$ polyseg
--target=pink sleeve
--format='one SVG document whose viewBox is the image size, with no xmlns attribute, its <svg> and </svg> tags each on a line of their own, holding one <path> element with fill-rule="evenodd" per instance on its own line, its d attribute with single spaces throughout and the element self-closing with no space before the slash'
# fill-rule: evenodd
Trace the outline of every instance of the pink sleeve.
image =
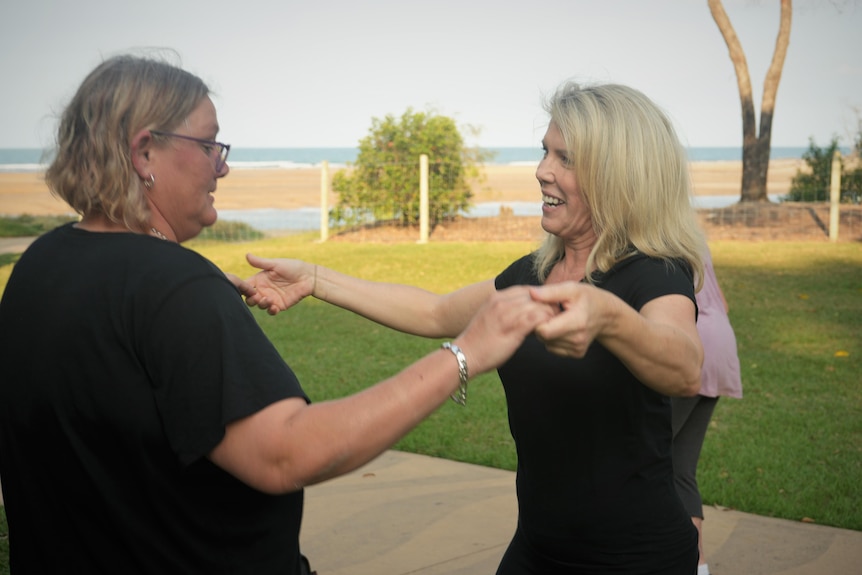
<svg viewBox="0 0 862 575">
<path fill-rule="evenodd" d="M 705 258 L 704 279 L 703 288 L 696 295 L 699 312 L 697 326 L 704 350 L 704 360 L 702 375 L 701 395 L 712 397 L 725 396 L 742 398 L 742 388 L 736 338 L 725 309 L 725 304 L 713 268 L 711 258 L 708 253 Z"/>
</svg>

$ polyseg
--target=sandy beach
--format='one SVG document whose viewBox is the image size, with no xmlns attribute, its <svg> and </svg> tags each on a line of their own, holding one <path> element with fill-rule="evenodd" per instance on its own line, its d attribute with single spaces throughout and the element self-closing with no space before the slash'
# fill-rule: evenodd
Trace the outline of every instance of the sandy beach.
<svg viewBox="0 0 862 575">
<path fill-rule="evenodd" d="M 302 169 L 236 169 L 220 181 L 215 197 L 215 204 L 218 209 L 293 209 L 303 207 L 319 207 L 321 202 L 321 170 L 317 168 Z M 67 205 L 50 194 L 40 173 L 0 173 L 0 215 L 58 215 L 71 213 Z M 474 185 L 475 202 L 503 202 L 538 201 L 538 189 L 533 166 L 492 165 L 484 167 L 485 181 Z M 699 196 L 740 195 L 742 162 L 693 162 L 690 167 L 694 193 Z M 768 177 L 768 193 L 773 194 L 785 194 L 789 189 L 792 178 L 804 164 L 802 160 L 776 160 L 771 162 Z M 335 202 L 335 195 L 330 193 L 330 206 Z M 334 170 L 330 170 L 329 180 Z"/>
</svg>

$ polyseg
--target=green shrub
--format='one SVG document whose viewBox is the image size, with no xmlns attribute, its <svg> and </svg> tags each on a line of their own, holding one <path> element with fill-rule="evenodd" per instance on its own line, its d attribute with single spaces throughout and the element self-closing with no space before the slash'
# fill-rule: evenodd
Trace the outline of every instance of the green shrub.
<svg viewBox="0 0 862 575">
<path fill-rule="evenodd" d="M 839 148 L 837 137 L 833 137 L 829 145 L 824 148 L 818 147 L 812 138 L 809 143 L 809 149 L 803 154 L 803 158 L 809 170 L 805 171 L 799 170 L 792 180 L 790 190 L 784 201 L 813 202 L 821 202 L 830 201 L 833 156 Z M 844 157 L 839 155 L 840 170 L 841 174 L 840 201 L 858 203 L 862 200 L 862 164 L 850 170 L 846 169 Z M 862 151 L 862 133 L 856 143 L 855 154 L 857 161 Z"/>
<path fill-rule="evenodd" d="M 447 117 L 408 109 L 399 119 L 389 115 L 381 120 L 374 117 L 368 135 L 360 141 L 357 159 L 350 169 L 337 172 L 333 177 L 332 187 L 339 195 L 339 203 L 329 214 L 334 225 L 353 225 L 378 221 L 394 221 L 401 225 L 410 226 L 419 223 L 420 205 L 420 156 L 424 154 L 429 157 L 429 219 L 431 224 L 450 218 L 469 207 L 472 194 L 469 181 L 479 176 L 477 164 L 487 156 L 476 149 L 467 148 L 453 119 Z"/>
</svg>

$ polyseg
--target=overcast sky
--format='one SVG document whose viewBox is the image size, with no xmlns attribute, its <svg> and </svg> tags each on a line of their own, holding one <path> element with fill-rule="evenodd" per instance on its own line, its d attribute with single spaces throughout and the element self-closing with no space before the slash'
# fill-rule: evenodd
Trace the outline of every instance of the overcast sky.
<svg viewBox="0 0 862 575">
<path fill-rule="evenodd" d="M 436 111 L 481 131 L 467 143 L 485 146 L 538 146 L 547 123 L 541 99 L 565 79 L 626 83 L 643 91 L 670 113 L 685 144 L 692 146 L 741 146 L 741 118 L 737 82 L 727 49 L 704 0 L 150 0 L 141 3 L 122 0 L 2 0 L 0 14 L 0 148 L 51 146 L 56 117 L 86 74 L 105 57 L 140 47 L 170 47 L 178 53 L 183 67 L 203 78 L 213 90 L 222 131 L 219 138 L 237 147 L 353 147 L 368 133 L 372 117 L 401 114 L 408 108 Z M 807 146 L 810 136 L 824 146 L 834 134 L 848 146 L 862 112 L 862 7 L 857 0 L 795 0 L 789 49 L 778 94 L 773 127 L 772 146 Z M 771 60 L 779 23 L 779 0 L 724 0 L 725 7 L 745 49 L 758 112 L 765 73 Z"/>
</svg>

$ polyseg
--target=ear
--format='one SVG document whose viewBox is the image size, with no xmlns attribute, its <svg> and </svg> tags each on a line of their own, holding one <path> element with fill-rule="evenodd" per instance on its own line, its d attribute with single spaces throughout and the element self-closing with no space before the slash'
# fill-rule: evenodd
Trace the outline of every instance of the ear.
<svg viewBox="0 0 862 575">
<path fill-rule="evenodd" d="M 141 179 L 145 180 L 149 179 L 152 172 L 152 165 L 151 152 L 153 148 L 153 139 L 150 131 L 145 129 L 140 131 L 134 135 L 131 141 L 131 159 L 136 172 Z"/>
</svg>

